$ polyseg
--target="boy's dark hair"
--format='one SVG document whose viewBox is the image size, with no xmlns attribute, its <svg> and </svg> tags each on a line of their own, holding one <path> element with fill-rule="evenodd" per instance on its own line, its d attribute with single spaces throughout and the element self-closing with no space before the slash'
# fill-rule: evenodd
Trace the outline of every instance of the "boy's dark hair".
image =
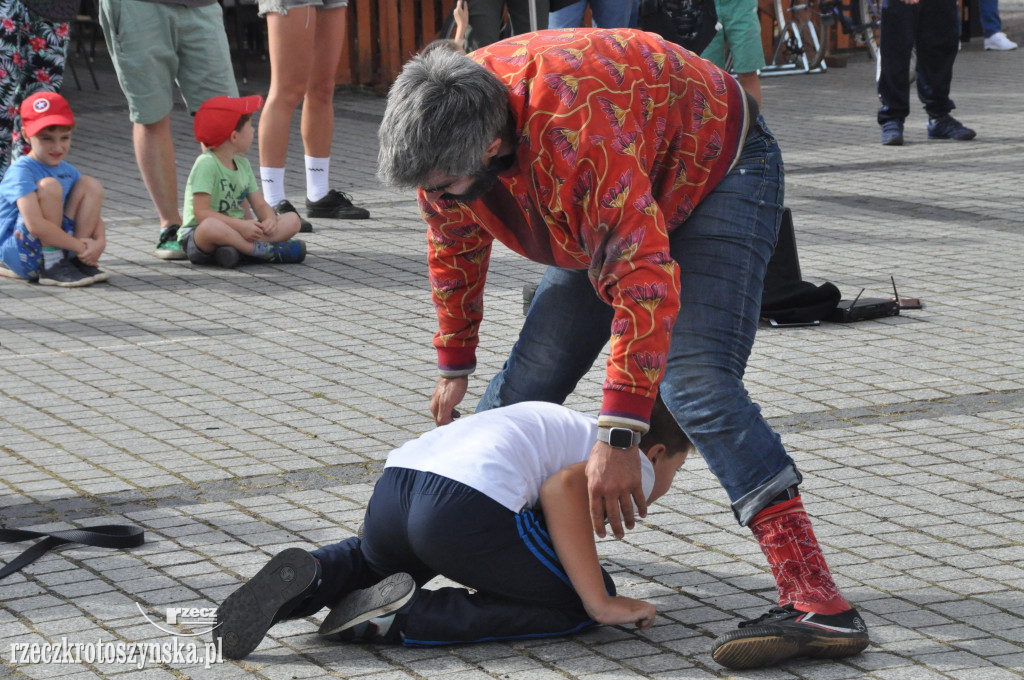
<svg viewBox="0 0 1024 680">
<path fill-rule="evenodd" d="M 656 398 L 650 417 L 650 429 L 642 437 L 639 445 L 640 449 L 644 451 L 657 444 L 663 444 L 666 448 L 669 458 L 683 452 L 688 453 L 693 449 L 693 444 L 670 412 L 659 394 Z"/>
<path fill-rule="evenodd" d="M 240 132 L 246 123 L 252 120 L 253 114 L 249 113 L 247 114 L 242 114 L 239 119 L 235 127 L 235 132 Z"/>
</svg>

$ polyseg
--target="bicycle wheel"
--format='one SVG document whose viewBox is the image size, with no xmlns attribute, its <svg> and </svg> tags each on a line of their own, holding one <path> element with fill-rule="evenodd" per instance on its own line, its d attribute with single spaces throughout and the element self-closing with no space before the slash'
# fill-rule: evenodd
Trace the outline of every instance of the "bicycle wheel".
<svg viewBox="0 0 1024 680">
<path fill-rule="evenodd" d="M 775 61 L 782 59 L 807 71 L 811 71 L 819 67 L 827 54 L 828 46 L 816 0 L 774 0 L 775 16 Z"/>
<path fill-rule="evenodd" d="M 856 43 L 865 47 L 868 51 L 871 59 L 879 60 L 880 56 L 879 51 L 879 43 L 881 19 L 881 0 L 859 0 L 858 4 L 851 7 L 853 26 L 852 34 Z"/>
</svg>

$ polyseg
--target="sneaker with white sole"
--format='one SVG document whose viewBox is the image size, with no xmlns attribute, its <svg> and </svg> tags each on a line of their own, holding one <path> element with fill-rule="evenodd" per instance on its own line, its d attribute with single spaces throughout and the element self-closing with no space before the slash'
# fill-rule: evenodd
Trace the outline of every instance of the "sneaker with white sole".
<svg viewBox="0 0 1024 680">
<path fill-rule="evenodd" d="M 90 283 L 96 283 L 105 281 L 109 279 L 109 273 L 97 267 L 85 264 L 77 256 L 70 260 L 73 266 L 87 278 L 90 279 Z"/>
<path fill-rule="evenodd" d="M 166 260 L 177 260 L 188 259 L 178 240 L 177 236 L 180 225 L 175 224 L 171 224 L 161 230 L 158 239 L 158 243 L 153 252 L 156 257 Z"/>
<path fill-rule="evenodd" d="M 984 50 L 1009 51 L 1017 48 L 1018 44 L 1009 39 L 1004 32 L 1000 31 L 984 39 Z"/>
<path fill-rule="evenodd" d="M 93 279 L 84 275 L 69 259 L 63 258 L 57 263 L 48 268 L 40 269 L 38 283 L 45 286 L 70 287 L 81 287 L 93 284 Z"/>
<path fill-rule="evenodd" d="M 344 635 L 347 631 L 354 631 L 360 624 L 369 623 L 374 619 L 395 613 L 411 600 L 416 590 L 415 582 L 412 576 L 406 573 L 396 573 L 387 577 L 373 586 L 351 592 L 340 600 L 331 610 L 319 628 L 318 633 L 322 636 Z M 377 635 L 377 626 L 371 626 L 369 630 L 361 631 L 351 637 L 366 641 L 372 640 Z"/>
<path fill-rule="evenodd" d="M 712 652 L 713 660 L 730 669 L 747 669 L 771 666 L 791 658 L 802 657 L 835 659 L 855 655 L 864 650 L 870 642 L 866 625 L 856 609 L 852 608 L 834 615 L 825 615 L 799 611 L 791 604 L 784 607 L 774 607 L 758 618 L 740 623 L 738 630 L 724 634 L 714 641 Z"/>
</svg>

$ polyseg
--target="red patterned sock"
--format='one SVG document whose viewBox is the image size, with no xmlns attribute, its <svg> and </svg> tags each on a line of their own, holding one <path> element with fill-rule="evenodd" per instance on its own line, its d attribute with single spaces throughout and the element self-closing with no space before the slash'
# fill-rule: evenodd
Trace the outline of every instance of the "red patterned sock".
<svg viewBox="0 0 1024 680">
<path fill-rule="evenodd" d="M 770 565 L 778 586 L 780 607 L 792 603 L 797 609 L 826 615 L 839 613 L 851 608 L 834 583 L 816 538 L 809 518 L 804 510 L 800 496 L 791 499 L 764 509 L 751 520 L 750 527 Z"/>
</svg>

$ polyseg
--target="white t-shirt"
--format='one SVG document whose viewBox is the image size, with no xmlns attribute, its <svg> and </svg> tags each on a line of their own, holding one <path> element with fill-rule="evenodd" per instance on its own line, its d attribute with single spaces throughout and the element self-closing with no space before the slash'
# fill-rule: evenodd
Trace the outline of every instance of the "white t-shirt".
<svg viewBox="0 0 1024 680">
<path fill-rule="evenodd" d="M 596 419 L 559 405 L 543 402 L 524 402 L 491 410 L 458 419 L 406 443 L 389 454 L 384 468 L 397 467 L 434 473 L 462 483 L 486 495 L 515 513 L 538 504 L 541 486 L 548 477 L 567 466 L 587 460 L 596 440 L 597 428 Z M 654 469 L 646 456 L 640 453 L 643 491 L 648 498 L 654 486 Z"/>
</svg>

